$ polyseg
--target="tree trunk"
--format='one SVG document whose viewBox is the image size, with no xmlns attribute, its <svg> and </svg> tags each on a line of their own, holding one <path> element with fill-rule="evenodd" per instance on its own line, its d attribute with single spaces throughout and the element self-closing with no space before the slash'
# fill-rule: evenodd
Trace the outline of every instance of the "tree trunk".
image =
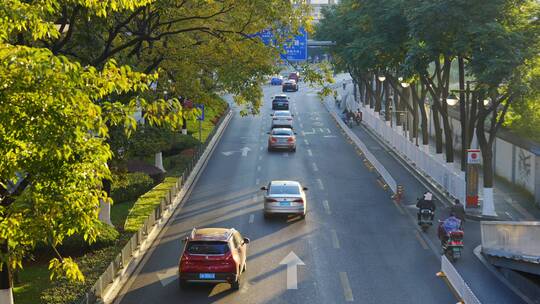
<svg viewBox="0 0 540 304">
<path fill-rule="evenodd" d="M 110 211 L 111 207 L 110 203 L 104 201 L 100 199 L 100 207 L 98 215 L 98 219 L 102 222 L 111 226 L 112 226 L 112 223 L 110 217 Z M 107 197 L 110 197 L 111 193 L 111 189 L 112 183 L 111 181 L 107 179 L 103 179 L 102 182 L 102 189 L 107 193 Z"/>
<path fill-rule="evenodd" d="M 493 196 L 493 161 L 492 144 L 486 138 L 484 127 L 484 121 L 487 115 L 481 115 L 484 116 L 479 118 L 477 124 L 476 133 L 481 151 L 483 160 L 482 161 L 483 178 L 484 182 L 482 210 L 482 215 L 496 216 L 494 205 Z"/>
<path fill-rule="evenodd" d="M 439 112 L 437 103 L 434 103 L 432 109 L 432 116 L 435 135 L 436 153 L 437 154 L 442 154 L 443 152 L 442 131 L 441 125 L 439 117 Z"/>
<path fill-rule="evenodd" d="M 376 76 L 374 80 L 373 80 L 375 83 L 375 95 L 374 93 L 375 99 L 375 111 L 379 114 L 382 108 L 382 99 L 381 95 L 382 91 L 382 86 L 380 81 L 379 81 Z"/>
<path fill-rule="evenodd" d="M 162 153 L 161 151 L 157 153 L 155 153 L 155 167 L 156 167 L 162 171 L 165 172 L 165 170 L 163 164 Z"/>
<path fill-rule="evenodd" d="M 461 171 L 466 171 L 467 153 L 467 149 L 469 149 L 468 132 L 468 122 L 469 118 L 467 114 L 468 100 L 469 96 L 469 87 L 467 84 L 467 92 L 465 92 L 464 67 L 464 60 L 462 56 L 458 56 L 459 76 L 460 102 L 460 114 L 461 136 Z"/>
<path fill-rule="evenodd" d="M 0 304 L 14 304 L 12 289 L 12 280 L 11 273 L 8 260 L 0 264 Z M 9 251 L 7 240 L 1 240 L 0 247 L 0 254 L 5 257 L 3 259 L 8 259 L 9 254 L 8 249 Z"/>
<path fill-rule="evenodd" d="M 384 84 L 384 92 L 385 110 L 385 121 L 389 121 L 391 120 L 390 97 L 390 86 L 388 81 L 385 81 Z"/>
</svg>

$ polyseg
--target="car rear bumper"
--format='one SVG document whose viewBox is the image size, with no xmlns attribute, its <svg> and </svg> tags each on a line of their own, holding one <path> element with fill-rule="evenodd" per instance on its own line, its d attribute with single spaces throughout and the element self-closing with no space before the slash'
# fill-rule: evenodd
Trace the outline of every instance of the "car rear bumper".
<svg viewBox="0 0 540 304">
<path fill-rule="evenodd" d="M 269 214 L 305 214 L 305 208 L 304 206 L 294 207 L 283 207 L 269 206 L 265 205 L 264 208 L 264 213 Z"/>
<path fill-rule="evenodd" d="M 236 273 L 214 273 L 216 278 L 212 279 L 201 279 L 199 275 L 201 274 L 199 273 L 179 273 L 179 278 L 180 280 L 184 280 L 190 282 L 197 282 L 204 283 L 202 282 L 211 283 L 224 283 L 222 282 L 228 283 L 232 282 L 236 280 Z"/>
<path fill-rule="evenodd" d="M 271 144 L 270 143 L 269 148 L 274 149 L 293 149 L 297 146 L 294 144 Z"/>
</svg>

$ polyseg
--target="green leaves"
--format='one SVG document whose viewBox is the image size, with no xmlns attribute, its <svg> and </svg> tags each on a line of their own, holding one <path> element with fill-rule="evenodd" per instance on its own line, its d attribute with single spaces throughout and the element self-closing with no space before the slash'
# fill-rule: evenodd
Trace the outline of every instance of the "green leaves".
<svg viewBox="0 0 540 304">
<path fill-rule="evenodd" d="M 65 278 L 72 281 L 77 281 L 84 282 L 84 277 L 77 264 L 72 259 L 68 257 L 69 258 L 64 258 L 60 260 L 56 258 L 52 259 L 49 263 L 48 269 L 51 271 L 50 280 L 61 278 Z"/>
</svg>

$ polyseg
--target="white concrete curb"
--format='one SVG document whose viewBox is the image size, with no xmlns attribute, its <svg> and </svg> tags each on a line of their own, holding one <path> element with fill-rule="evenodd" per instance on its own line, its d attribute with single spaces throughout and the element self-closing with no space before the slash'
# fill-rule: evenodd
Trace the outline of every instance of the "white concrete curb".
<svg viewBox="0 0 540 304">
<path fill-rule="evenodd" d="M 186 197 L 197 180 L 200 174 L 206 165 L 216 146 L 233 116 L 233 110 L 232 108 L 226 116 L 208 145 L 188 177 L 182 186 L 181 190 L 173 200 L 172 204 L 164 211 L 162 217 L 156 223 L 149 233 L 146 239 L 142 242 L 137 250 L 133 252 L 133 256 L 131 260 L 128 264 L 114 280 L 103 294 L 101 303 L 110 303 L 117 302 L 116 298 L 144 259 L 147 252 L 152 246 L 176 210 L 182 207 Z"/>
</svg>

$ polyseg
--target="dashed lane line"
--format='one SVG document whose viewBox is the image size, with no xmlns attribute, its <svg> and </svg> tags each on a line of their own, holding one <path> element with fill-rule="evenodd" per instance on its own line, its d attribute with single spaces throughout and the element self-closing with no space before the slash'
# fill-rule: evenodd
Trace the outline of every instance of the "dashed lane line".
<svg viewBox="0 0 540 304">
<path fill-rule="evenodd" d="M 335 249 L 339 249 L 340 247 L 340 243 L 337 234 L 336 230 L 332 229 L 330 231 L 332 240 L 333 248 Z"/>
<path fill-rule="evenodd" d="M 254 214 L 251 214 L 249 217 L 249 223 L 252 224 L 253 224 L 254 220 Z"/>
<path fill-rule="evenodd" d="M 312 149 L 307 149 L 307 151 L 308 155 L 312 157 L 313 155 L 312 151 L 310 150 Z"/>
<path fill-rule="evenodd" d="M 320 190 L 324 190 L 325 189 L 323 183 L 321 179 L 317 179 L 317 182 Z"/>
<path fill-rule="evenodd" d="M 307 145 L 309 145 L 309 143 L 307 139 L 304 139 L 304 143 Z"/>
<path fill-rule="evenodd" d="M 322 203 L 326 213 L 329 215 L 331 215 L 332 214 L 329 204 L 328 200 L 324 200 Z"/>
<path fill-rule="evenodd" d="M 312 163 L 313 170 L 316 172 L 320 171 L 319 170 L 316 164 L 317 163 Z"/>
<path fill-rule="evenodd" d="M 426 242 L 420 234 L 420 232 L 419 231 L 415 229 L 414 232 L 417 239 L 420 243 L 422 247 L 424 250 L 428 250 L 429 248 Z"/>
<path fill-rule="evenodd" d="M 257 166 L 257 171 L 261 171 L 261 166 Z"/>
<path fill-rule="evenodd" d="M 259 185 L 260 184 L 260 180 L 258 177 L 255 182 L 256 185 Z"/>
<path fill-rule="evenodd" d="M 346 302 L 350 302 L 354 301 L 354 299 L 351 287 L 350 286 L 349 280 L 346 272 L 339 272 L 340 280 L 343 288 L 344 296 Z"/>
</svg>

